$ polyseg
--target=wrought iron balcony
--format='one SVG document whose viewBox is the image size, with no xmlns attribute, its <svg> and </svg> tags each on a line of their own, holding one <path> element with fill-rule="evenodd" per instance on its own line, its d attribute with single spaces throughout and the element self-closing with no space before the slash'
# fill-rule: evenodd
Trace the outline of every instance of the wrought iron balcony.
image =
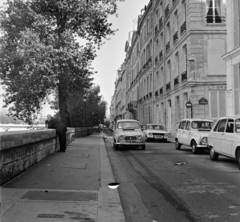
<svg viewBox="0 0 240 222">
<path fill-rule="evenodd" d="M 175 43 L 178 39 L 178 32 L 177 30 L 173 36 L 173 43 Z"/>
<path fill-rule="evenodd" d="M 181 81 L 183 82 L 187 80 L 187 71 L 183 71 L 185 72 L 181 73 Z"/>
<path fill-rule="evenodd" d="M 167 91 L 171 89 L 171 85 L 169 81 L 166 85 L 166 91 Z"/>
<path fill-rule="evenodd" d="M 159 28 L 160 30 L 163 26 L 163 20 L 162 16 L 159 20 Z"/>
<path fill-rule="evenodd" d="M 167 53 L 170 49 L 170 40 L 166 45 L 166 51 Z"/>
<path fill-rule="evenodd" d="M 163 94 L 163 87 L 161 87 L 160 90 L 160 95 Z"/>
<path fill-rule="evenodd" d="M 183 23 L 180 28 L 181 32 L 181 36 L 186 30 L 186 21 L 184 22 Z"/>
<path fill-rule="evenodd" d="M 170 12 L 169 7 L 169 3 L 165 9 L 165 16 L 166 18 L 169 14 L 169 10 Z"/>
<path fill-rule="evenodd" d="M 179 76 L 178 76 L 174 78 L 174 86 L 178 85 L 179 83 Z"/>
<path fill-rule="evenodd" d="M 159 54 L 159 59 L 160 61 L 164 58 L 163 57 L 162 49 Z"/>
</svg>

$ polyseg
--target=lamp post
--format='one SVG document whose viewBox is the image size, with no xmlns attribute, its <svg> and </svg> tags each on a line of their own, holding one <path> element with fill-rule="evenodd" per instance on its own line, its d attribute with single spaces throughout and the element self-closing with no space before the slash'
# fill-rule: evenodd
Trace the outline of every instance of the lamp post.
<svg viewBox="0 0 240 222">
<path fill-rule="evenodd" d="M 189 98 L 189 101 L 184 105 L 188 108 L 191 108 L 191 118 L 193 118 L 193 115 L 192 104 Z"/>
<path fill-rule="evenodd" d="M 87 101 L 86 97 L 83 98 L 84 106 L 84 125 L 86 128 L 86 101 Z"/>
</svg>

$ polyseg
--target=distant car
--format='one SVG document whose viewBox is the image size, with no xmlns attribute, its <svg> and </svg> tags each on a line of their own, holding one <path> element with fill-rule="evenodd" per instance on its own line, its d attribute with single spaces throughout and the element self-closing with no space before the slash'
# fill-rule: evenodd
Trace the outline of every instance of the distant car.
<svg viewBox="0 0 240 222">
<path fill-rule="evenodd" d="M 192 153 L 196 154 L 197 153 L 199 149 L 208 149 L 208 135 L 214 124 L 215 123 L 211 120 L 207 119 L 182 119 L 180 123 L 176 133 L 175 140 L 175 147 L 178 151 L 180 149 L 182 144 L 183 145 L 190 146 L 192 149 Z"/>
<path fill-rule="evenodd" d="M 123 119 L 117 121 L 115 128 L 113 132 L 113 145 L 115 149 L 116 150 L 117 150 L 122 146 L 141 146 L 142 149 L 145 150 L 145 138 L 143 133 L 141 129 L 139 121 L 131 119 Z"/>
<path fill-rule="evenodd" d="M 148 141 L 152 140 L 163 141 L 167 141 L 168 135 L 168 133 L 165 127 L 161 124 L 147 124 L 143 126 L 143 131 L 145 136 L 145 140 Z"/>
<path fill-rule="evenodd" d="M 209 134 L 208 138 L 208 142 L 210 151 L 210 159 L 213 160 L 217 160 L 219 155 L 222 155 L 228 157 L 233 158 L 237 160 L 238 167 L 240 170 L 240 116 L 236 117 L 223 117 L 218 120 L 213 128 Z"/>
</svg>

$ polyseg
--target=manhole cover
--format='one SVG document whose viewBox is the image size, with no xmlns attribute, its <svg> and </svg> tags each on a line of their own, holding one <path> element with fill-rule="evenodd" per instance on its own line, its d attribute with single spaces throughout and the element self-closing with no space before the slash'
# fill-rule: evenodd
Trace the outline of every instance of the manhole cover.
<svg viewBox="0 0 240 222">
<path fill-rule="evenodd" d="M 58 214 L 38 214 L 37 217 L 40 218 L 64 218 L 64 215 Z"/>
</svg>

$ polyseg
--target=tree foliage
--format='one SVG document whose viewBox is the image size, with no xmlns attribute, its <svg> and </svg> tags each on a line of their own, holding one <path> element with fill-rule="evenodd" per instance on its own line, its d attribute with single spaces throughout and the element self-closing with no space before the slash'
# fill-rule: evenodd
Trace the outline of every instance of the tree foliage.
<svg viewBox="0 0 240 222">
<path fill-rule="evenodd" d="M 0 13 L 0 22 L 2 29 L 2 34 L 0 38 L 0 76 L 6 91 L 4 102 L 9 108 L 10 114 L 19 118 L 29 123 L 33 122 L 34 117 L 40 109 L 42 103 L 47 95 L 57 90 L 60 114 L 62 121 L 70 125 L 70 119 L 69 101 L 74 94 L 81 95 L 84 90 L 88 89 L 91 85 L 93 70 L 91 63 L 95 56 L 95 46 L 100 47 L 104 38 L 108 35 L 114 34 L 114 30 L 111 29 L 111 25 L 107 20 L 108 15 L 116 14 L 117 9 L 116 0 L 31 0 L 26 1 L 16 0 L 8 0 L 5 8 Z M 87 39 L 87 44 L 81 47 L 78 43 L 76 37 Z"/>
</svg>

